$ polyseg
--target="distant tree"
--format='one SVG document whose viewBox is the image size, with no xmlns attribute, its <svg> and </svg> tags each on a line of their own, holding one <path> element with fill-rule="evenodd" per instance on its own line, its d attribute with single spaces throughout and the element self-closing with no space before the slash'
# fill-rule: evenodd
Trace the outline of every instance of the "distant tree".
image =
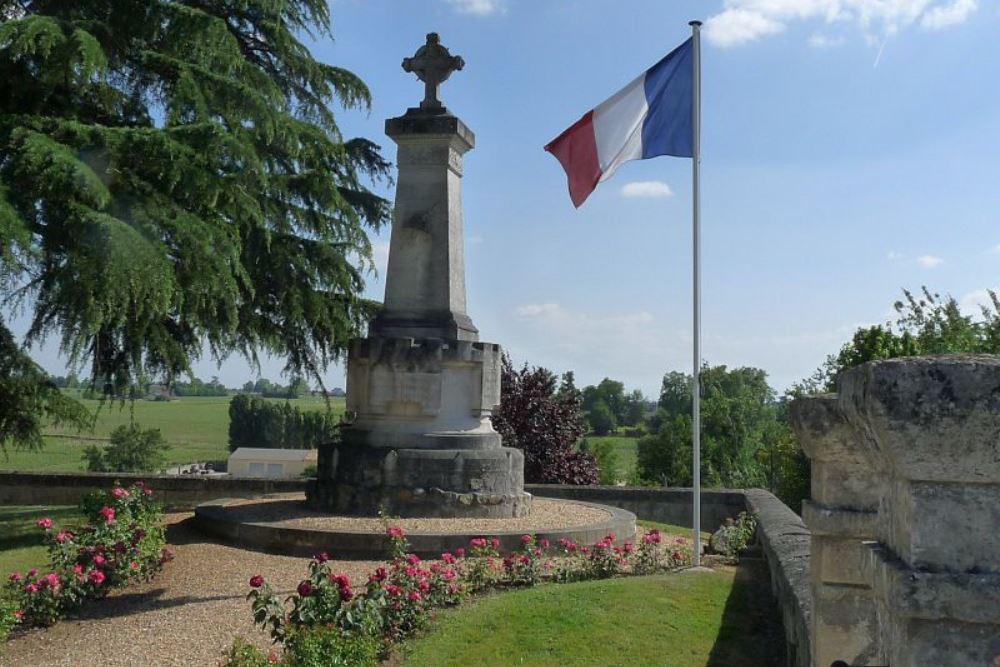
<svg viewBox="0 0 1000 667">
<path fill-rule="evenodd" d="M 591 406 L 588 416 L 589 425 L 594 433 L 601 436 L 611 434 L 617 427 L 617 422 L 613 411 L 603 399 L 598 398 Z"/>
<path fill-rule="evenodd" d="M 623 417 L 621 423 L 623 426 L 636 426 L 640 424 L 645 416 L 647 401 L 641 390 L 636 389 L 625 396 L 624 401 Z"/>
<path fill-rule="evenodd" d="M 335 108 L 370 108 L 370 91 L 354 73 L 313 59 L 305 40 L 330 38 L 331 20 L 328 0 L 169 0 L 33 1 L 0 0 L 0 295 L 0 336 L 10 336 L 2 315 L 20 306 L 29 306 L 28 345 L 54 334 L 73 366 L 89 364 L 95 388 L 116 397 L 152 378 L 179 378 L 207 348 L 216 359 L 236 352 L 256 364 L 260 351 L 285 358 L 288 372 L 317 378 L 363 328 L 376 307 L 363 297 L 365 269 L 371 265 L 372 249 L 367 233 L 389 221 L 389 203 L 368 188 L 390 169 L 376 143 L 342 135 Z M 3 443 L 37 447 L 37 421 L 65 409 L 66 402 L 53 399 L 47 374 L 33 372 L 20 375 L 14 400 L 0 400 L 0 424 L 20 424 L 5 428 Z M 23 351 L 0 362 L 22 364 Z M 33 417 L 20 412 L 29 403 L 37 407 Z"/>
<path fill-rule="evenodd" d="M 519 370 L 514 369 L 508 357 L 504 355 L 502 363 L 501 388 L 501 404 L 493 414 L 492 423 L 503 439 L 505 445 L 520 448 L 525 455 L 525 481 L 538 483 L 593 484 L 599 480 L 599 473 L 593 456 L 576 448 L 584 432 L 580 416 L 580 402 L 569 395 L 557 396 L 555 376 L 547 369 L 525 365 Z"/>
<path fill-rule="evenodd" d="M 765 372 L 755 368 L 735 368 L 705 365 L 701 375 L 704 392 L 701 404 L 702 421 L 701 442 L 701 476 L 706 486 L 747 487 L 767 487 L 769 480 L 761 461 L 762 453 L 774 447 L 774 439 L 780 437 L 778 422 L 778 406 L 773 389 L 768 385 Z M 692 481 L 691 454 L 692 445 L 690 376 L 672 373 L 665 376 L 655 430 L 651 434 L 640 439 L 638 447 L 638 465 L 641 476 L 649 482 L 688 485 Z"/>
<path fill-rule="evenodd" d="M 231 399 L 229 407 L 229 451 L 242 447 L 310 449 L 327 442 L 335 441 L 339 436 L 340 415 L 328 410 L 315 410 L 303 411 L 287 402 L 280 403 L 245 394 L 238 394 Z"/>
<path fill-rule="evenodd" d="M 561 399 L 582 402 L 582 392 L 575 386 L 575 375 L 573 371 L 567 371 L 562 375 L 559 387 L 557 391 L 557 396 Z"/>
<path fill-rule="evenodd" d="M 625 392 L 623 383 L 605 377 L 598 385 L 584 388 L 582 409 L 589 414 L 597 401 L 603 401 L 611 410 L 615 418 L 616 423 L 624 423 L 625 411 Z"/>
<path fill-rule="evenodd" d="M 137 424 L 118 426 L 110 435 L 110 444 L 101 449 L 93 445 L 84 448 L 83 457 L 87 464 L 87 469 L 92 472 L 115 472 L 148 473 L 160 471 L 165 466 L 165 452 L 169 449 L 159 429 L 144 429 Z"/>
</svg>

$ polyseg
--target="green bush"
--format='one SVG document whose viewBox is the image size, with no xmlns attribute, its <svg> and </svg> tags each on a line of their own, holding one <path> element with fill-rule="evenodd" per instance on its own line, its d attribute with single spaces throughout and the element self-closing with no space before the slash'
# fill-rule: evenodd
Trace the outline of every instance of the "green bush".
<svg viewBox="0 0 1000 667">
<path fill-rule="evenodd" d="M 0 646 L 6 641 L 12 629 L 18 624 L 19 620 L 17 617 L 19 610 L 17 601 L 11 597 L 0 593 Z"/>
<path fill-rule="evenodd" d="M 84 449 L 83 458 L 87 463 L 87 469 L 91 472 L 121 472 L 144 473 L 157 472 L 165 467 L 165 451 L 169 449 L 159 429 L 144 429 L 137 424 L 119 426 L 110 434 L 110 443 L 102 449 L 92 445 Z"/>
<path fill-rule="evenodd" d="M 83 605 L 87 600 L 103 598 L 112 589 L 122 587 L 133 581 L 151 579 L 171 556 L 165 546 L 165 534 L 160 507 L 151 500 L 152 491 L 140 482 L 129 488 L 117 486 L 110 490 L 90 494 L 81 505 L 88 523 L 78 531 L 56 528 L 50 517 L 37 520 L 38 528 L 45 532 L 50 562 L 50 571 L 44 574 L 34 568 L 26 573 L 13 572 L 7 578 L 1 597 L 13 603 L 15 621 L 28 627 L 51 625 Z M 0 608 L 0 625 L 6 625 L 5 612 Z"/>
<path fill-rule="evenodd" d="M 240 638 L 237 638 L 226 654 L 223 667 L 269 667 L 276 663 L 268 658 L 260 649 Z"/>
<path fill-rule="evenodd" d="M 612 443 L 605 441 L 600 441 L 593 443 L 585 439 L 581 445 L 581 450 L 588 451 L 593 455 L 596 460 L 599 471 L 599 483 L 603 485 L 615 485 L 618 481 L 619 476 L 621 472 L 621 466 L 617 452 Z"/>
<path fill-rule="evenodd" d="M 347 635 L 334 627 L 301 627 L 290 633 L 286 640 L 286 656 L 283 663 L 291 667 L 378 667 L 381 643 L 373 637 L 359 634 Z"/>
</svg>

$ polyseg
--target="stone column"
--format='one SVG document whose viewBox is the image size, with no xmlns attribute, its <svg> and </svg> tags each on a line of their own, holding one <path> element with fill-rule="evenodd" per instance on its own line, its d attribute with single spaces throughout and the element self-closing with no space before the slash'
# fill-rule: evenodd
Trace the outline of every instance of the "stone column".
<svg viewBox="0 0 1000 667">
<path fill-rule="evenodd" d="M 811 637 L 812 664 L 818 667 L 828 667 L 838 659 L 850 665 L 870 665 L 877 654 L 875 605 L 871 588 L 863 576 L 861 565 L 868 552 L 862 541 L 875 537 L 875 522 L 881 484 L 880 478 L 867 459 L 859 434 L 847 422 L 840 410 L 835 394 L 794 400 L 790 406 L 791 422 L 801 445 L 811 462 L 811 498 L 803 503 L 802 516 L 811 533 L 810 564 L 813 598 Z"/>
<path fill-rule="evenodd" d="M 1000 356 L 960 355 L 871 362 L 845 372 L 841 379 L 840 406 L 849 422 L 860 431 L 869 456 L 886 479 L 876 523 L 877 542 L 868 543 L 869 551 L 862 567 L 876 598 L 879 654 L 876 663 L 895 667 L 1000 666 L 1000 403 Z"/>
<path fill-rule="evenodd" d="M 463 155 L 474 147 L 474 134 L 460 119 L 448 113 L 429 113 L 420 109 L 411 109 L 406 115 L 386 120 L 386 132 L 398 145 L 397 159 L 398 175 L 383 311 L 372 325 L 371 334 L 390 337 L 437 338 L 448 340 L 478 340 L 478 332 L 466 312 L 465 274 L 461 186 Z"/>
</svg>

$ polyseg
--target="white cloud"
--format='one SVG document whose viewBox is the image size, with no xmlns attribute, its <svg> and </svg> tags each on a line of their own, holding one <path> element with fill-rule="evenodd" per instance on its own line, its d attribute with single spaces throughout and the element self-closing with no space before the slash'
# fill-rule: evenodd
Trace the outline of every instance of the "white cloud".
<svg viewBox="0 0 1000 667">
<path fill-rule="evenodd" d="M 844 43 L 844 38 L 839 36 L 832 36 L 821 33 L 814 33 L 808 40 L 810 46 L 819 49 L 832 48 L 840 45 Z"/>
<path fill-rule="evenodd" d="M 505 0 L 446 0 L 446 2 L 454 8 L 459 13 L 481 16 L 487 16 L 506 12 L 506 4 Z"/>
<path fill-rule="evenodd" d="M 638 181 L 625 184 L 621 190 L 622 196 L 630 198 L 660 198 L 673 196 L 673 191 L 667 183 L 660 181 Z"/>
<path fill-rule="evenodd" d="M 990 292 L 991 291 L 1000 295 L 1000 287 L 995 287 L 991 290 L 983 289 L 977 290 L 967 293 L 958 299 L 960 309 L 964 314 L 978 318 L 981 317 L 983 306 L 992 312 L 994 308 Z"/>
<path fill-rule="evenodd" d="M 925 256 L 918 257 L 916 261 L 923 268 L 928 269 L 932 269 L 937 267 L 944 263 L 943 259 L 939 257 L 931 255 L 923 255 Z"/>
<path fill-rule="evenodd" d="M 712 43 L 722 47 L 739 46 L 783 31 L 794 22 L 817 22 L 825 26 L 857 28 L 872 43 L 884 43 L 885 37 L 896 34 L 899 30 L 917 24 L 926 29 L 936 30 L 960 24 L 967 20 L 977 8 L 977 0 L 725 0 L 723 10 L 705 21 L 705 36 Z M 815 32 L 809 42 L 814 46 L 832 46 L 841 39 Z"/>
<path fill-rule="evenodd" d="M 963 23 L 977 8 L 977 0 L 955 0 L 949 4 L 935 7 L 925 13 L 921 19 L 921 25 L 925 28 L 932 30 L 938 30 Z"/>
</svg>

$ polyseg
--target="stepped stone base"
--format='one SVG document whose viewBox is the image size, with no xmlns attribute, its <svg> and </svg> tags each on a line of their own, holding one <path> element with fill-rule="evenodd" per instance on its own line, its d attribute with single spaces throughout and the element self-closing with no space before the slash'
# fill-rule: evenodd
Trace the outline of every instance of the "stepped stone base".
<svg viewBox="0 0 1000 667">
<path fill-rule="evenodd" d="M 309 482 L 306 493 L 307 501 L 314 508 L 352 516 L 374 516 L 380 513 L 402 517 L 475 517 L 506 518 L 527 516 L 530 512 L 532 495 L 523 491 L 523 454 L 518 449 L 501 447 L 486 449 L 397 449 L 344 445 L 329 445 L 320 448 L 318 478 Z"/>
</svg>

